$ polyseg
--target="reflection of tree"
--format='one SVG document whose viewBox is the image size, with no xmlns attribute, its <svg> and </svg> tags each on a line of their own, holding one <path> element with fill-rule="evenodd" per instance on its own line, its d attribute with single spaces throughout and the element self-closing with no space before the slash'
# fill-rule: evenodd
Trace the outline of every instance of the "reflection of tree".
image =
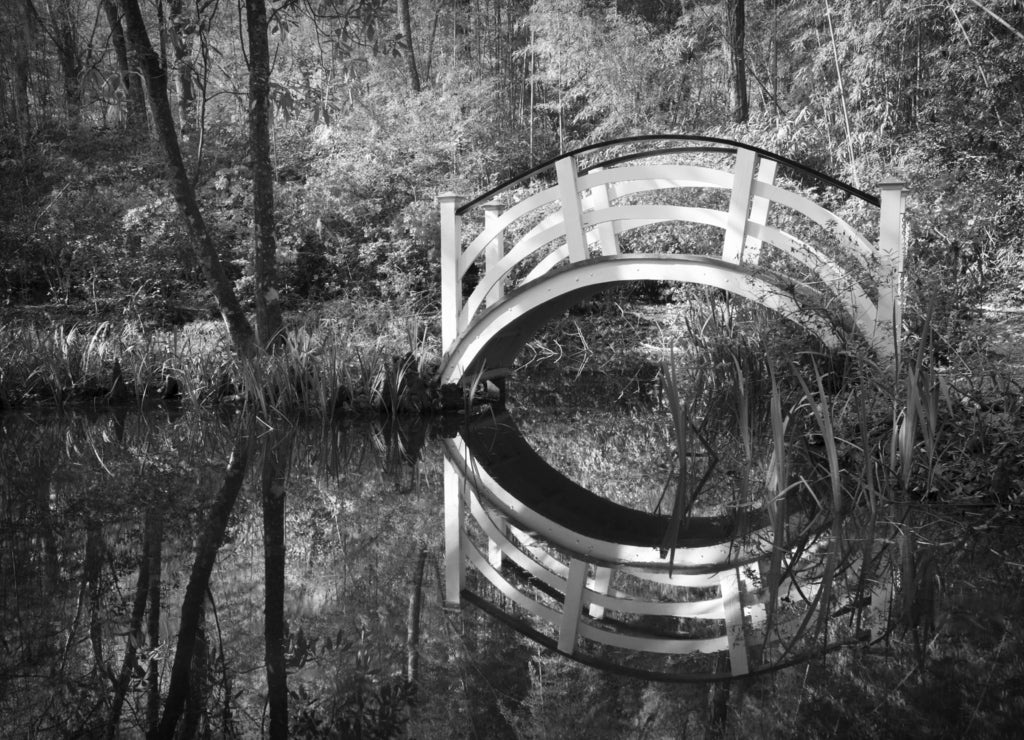
<svg viewBox="0 0 1024 740">
<path fill-rule="evenodd" d="M 293 439 L 293 434 L 275 429 L 264 437 L 261 479 L 265 576 L 265 647 L 269 716 L 269 734 L 271 738 L 285 738 L 288 733 L 288 710 L 285 653 L 285 629 L 284 612 L 286 551 L 285 536 L 285 484 Z"/>
<path fill-rule="evenodd" d="M 203 607 L 217 553 L 223 543 L 228 521 L 244 480 L 248 464 L 251 438 L 245 434 L 239 434 L 235 441 L 223 483 L 211 508 L 199 539 L 195 560 L 182 604 L 180 625 L 170 682 L 158 731 L 160 737 L 172 737 L 185 705 L 189 690 L 192 658 L 199 638 Z"/>
</svg>

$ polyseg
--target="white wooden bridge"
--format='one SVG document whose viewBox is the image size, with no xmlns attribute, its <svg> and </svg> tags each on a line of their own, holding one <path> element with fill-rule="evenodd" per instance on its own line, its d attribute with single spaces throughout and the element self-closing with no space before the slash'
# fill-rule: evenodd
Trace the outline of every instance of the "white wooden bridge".
<svg viewBox="0 0 1024 740">
<path fill-rule="evenodd" d="M 899 346 L 905 184 L 895 180 L 882 183 L 877 198 L 767 151 L 720 139 L 674 136 L 626 139 L 576 150 L 465 204 L 454 194 L 441 195 L 443 382 L 473 387 L 483 379 L 508 376 L 519 352 L 544 323 L 606 288 L 635 281 L 667 281 L 712 286 L 765 306 L 834 348 L 859 344 L 883 363 L 892 362 Z M 670 552 L 663 549 L 667 517 L 634 511 L 589 492 L 553 469 L 523 440 L 509 414 L 499 412 L 468 418 L 461 434 L 445 444 L 446 600 L 453 606 L 468 600 L 507 620 L 527 634 L 576 659 L 641 675 L 676 680 L 712 680 L 775 667 L 757 647 L 788 640 L 777 602 L 794 587 L 809 604 L 815 594 L 814 577 L 796 575 L 806 560 L 788 531 L 802 529 L 799 510 L 755 509 L 712 519 L 690 518 Z M 653 671 L 635 668 L 635 654 L 669 655 L 667 666 Z M 647 233 L 654 227 L 673 251 L 637 253 L 629 245 L 659 243 Z M 885 588 L 869 588 L 875 613 L 884 612 Z M 859 579 L 873 580 L 870 551 L 856 570 Z M 463 278 L 473 269 L 480 280 L 463 296 Z M 500 602 L 471 586 L 466 570 Z M 717 656 L 728 656 L 728 670 L 715 668 Z M 779 655 L 793 657 L 797 648 L 791 644 Z M 876 617 L 874 634 L 885 627 Z"/>
</svg>

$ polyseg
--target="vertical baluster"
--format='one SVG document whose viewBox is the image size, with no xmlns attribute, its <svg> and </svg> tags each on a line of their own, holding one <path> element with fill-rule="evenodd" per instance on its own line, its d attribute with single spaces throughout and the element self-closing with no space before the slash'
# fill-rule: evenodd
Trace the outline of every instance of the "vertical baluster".
<svg viewBox="0 0 1024 740">
<path fill-rule="evenodd" d="M 750 224 L 766 225 L 771 202 L 768 198 L 755 195 L 752 200 L 749 220 Z M 760 259 L 762 240 L 751 236 L 746 238 L 745 251 L 741 259 L 745 264 L 757 265 Z M 757 182 L 770 184 L 774 183 L 777 168 L 777 164 L 774 160 L 761 158 L 757 171 Z"/>
<path fill-rule="evenodd" d="M 876 341 L 891 341 L 898 347 L 902 326 L 901 288 L 904 254 L 904 214 L 908 189 L 905 182 L 897 178 L 888 178 L 879 185 L 881 191 L 879 241 L 879 259 L 880 265 L 878 311 L 876 326 Z"/>
<path fill-rule="evenodd" d="M 498 233 L 495 237 L 487 246 L 485 253 L 485 275 L 490 274 L 495 268 L 504 255 L 504 231 Z M 485 230 L 489 230 L 499 217 L 502 209 L 501 204 L 492 202 L 484 205 L 485 223 Z M 490 306 L 501 300 L 505 293 L 504 279 L 497 282 L 486 298 L 486 305 Z"/>
<path fill-rule="evenodd" d="M 461 220 L 456 211 L 460 196 L 450 191 L 438 196 L 440 209 L 441 253 L 441 279 L 442 299 L 441 312 L 442 334 L 442 352 L 446 352 L 454 343 L 459 331 L 459 315 L 462 305 L 461 275 L 458 266 L 461 249 Z"/>
<path fill-rule="evenodd" d="M 588 563 L 574 558 L 571 562 L 563 606 L 563 615 L 558 638 L 558 650 L 571 656 L 575 649 L 584 591 L 586 584 L 588 569 Z"/>
<path fill-rule="evenodd" d="M 720 583 L 729 648 L 731 671 L 734 676 L 747 674 L 749 669 L 740 585 L 741 574 L 735 568 L 721 572 Z"/>
<path fill-rule="evenodd" d="M 565 232 L 570 262 L 577 262 L 588 258 L 588 253 L 582 218 L 582 210 L 578 188 L 576 163 L 573 157 L 566 157 L 556 162 L 556 170 Z"/>
<path fill-rule="evenodd" d="M 748 216 L 750 212 L 753 183 L 757 162 L 757 154 L 746 149 L 737 149 L 734 173 L 734 180 L 727 219 L 727 224 L 723 243 L 722 256 L 724 260 L 738 264 L 742 262 L 746 236 Z"/>
<path fill-rule="evenodd" d="M 453 463 L 446 457 L 444 461 L 445 542 L 445 605 L 458 608 L 461 604 L 461 594 L 465 578 L 465 564 L 462 547 L 462 536 L 465 503 L 462 496 L 463 478 Z"/>
</svg>

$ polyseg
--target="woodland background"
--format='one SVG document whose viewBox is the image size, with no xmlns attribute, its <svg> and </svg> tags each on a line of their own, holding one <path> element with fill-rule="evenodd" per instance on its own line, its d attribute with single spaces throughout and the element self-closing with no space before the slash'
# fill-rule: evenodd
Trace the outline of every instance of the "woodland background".
<svg viewBox="0 0 1024 740">
<path fill-rule="evenodd" d="M 666 0 L 453 0 L 432 3 L 402 0 L 6 0 L 0 20 L 0 239 L 0 296 L 5 304 L 76 303 L 174 322 L 193 318 L 215 302 L 230 314 L 232 288 L 244 305 L 261 311 L 259 284 L 274 285 L 286 307 L 333 298 L 382 297 L 422 311 L 435 308 L 438 296 L 437 193 L 449 190 L 472 195 L 563 151 L 607 138 L 649 133 L 711 134 L 741 140 L 791 157 L 870 191 L 888 174 L 912 183 L 911 302 L 926 293 L 935 316 L 954 316 L 995 294 L 1019 296 L 1024 214 L 1021 147 L 1024 128 L 1024 7 L 1019 0 L 947 0 L 670 2 Z M 224 276 L 208 271 L 219 258 Z"/>
</svg>

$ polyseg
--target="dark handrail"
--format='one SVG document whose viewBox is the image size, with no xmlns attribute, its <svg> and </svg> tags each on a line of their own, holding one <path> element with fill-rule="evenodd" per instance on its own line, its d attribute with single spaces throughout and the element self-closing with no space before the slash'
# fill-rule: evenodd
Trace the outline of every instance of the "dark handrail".
<svg viewBox="0 0 1024 740">
<path fill-rule="evenodd" d="M 489 190 L 458 208 L 456 212 L 461 215 L 480 203 L 490 199 L 499 193 L 523 182 L 552 167 L 557 161 L 570 156 L 576 156 L 601 149 L 624 144 L 651 141 L 707 142 L 718 146 L 708 147 L 680 147 L 652 150 L 622 156 L 590 166 L 588 170 L 599 167 L 666 153 L 677 153 L 687 151 L 716 152 L 728 153 L 740 149 L 744 149 L 810 176 L 828 185 L 877 207 L 881 204 L 879 198 L 840 180 L 789 158 L 758 147 L 718 137 L 673 134 L 675 135 L 648 135 L 624 137 L 582 147 L 549 159 L 523 174 L 509 180 Z"/>
</svg>

